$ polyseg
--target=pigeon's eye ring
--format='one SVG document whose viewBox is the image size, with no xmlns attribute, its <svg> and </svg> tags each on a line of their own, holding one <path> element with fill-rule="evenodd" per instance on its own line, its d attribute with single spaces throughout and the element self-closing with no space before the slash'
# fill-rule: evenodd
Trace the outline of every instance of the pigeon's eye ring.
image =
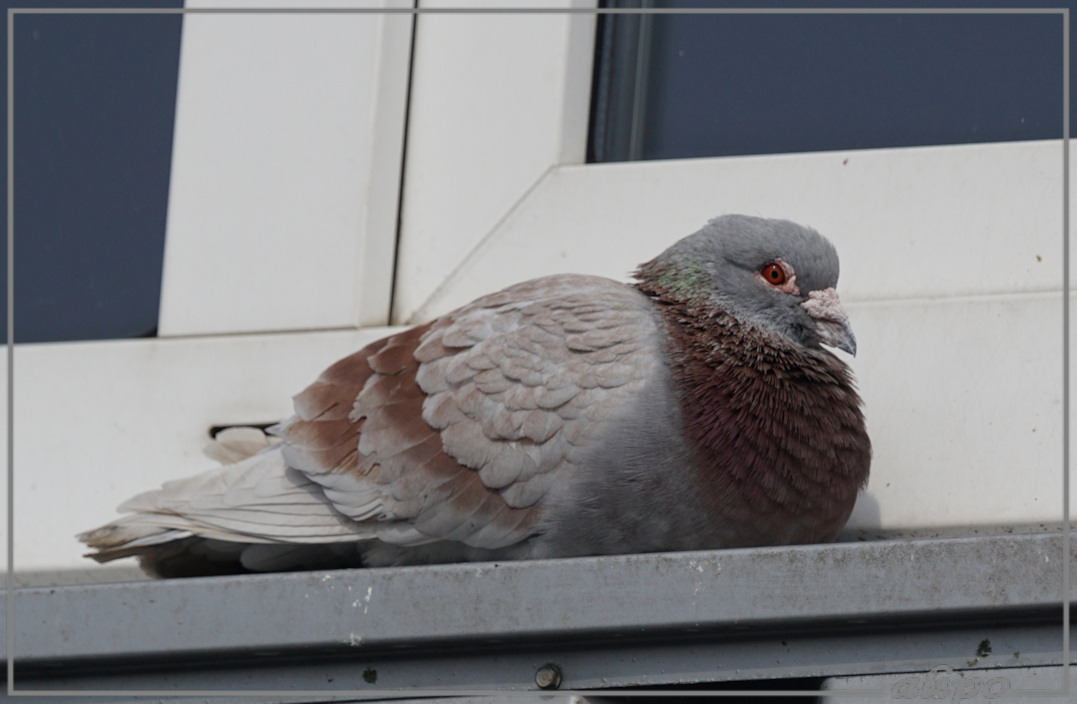
<svg viewBox="0 0 1077 704">
<path fill-rule="evenodd" d="M 787 281 L 787 275 L 785 269 L 777 262 L 773 262 L 764 265 L 760 271 L 760 274 L 767 283 L 776 286 L 780 286 Z"/>
</svg>

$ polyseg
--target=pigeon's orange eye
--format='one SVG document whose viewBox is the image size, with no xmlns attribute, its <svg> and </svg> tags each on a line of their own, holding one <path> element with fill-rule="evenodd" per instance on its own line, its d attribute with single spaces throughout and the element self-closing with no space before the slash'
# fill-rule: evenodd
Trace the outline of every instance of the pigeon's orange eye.
<svg viewBox="0 0 1077 704">
<path fill-rule="evenodd" d="M 779 286 L 783 284 L 788 279 L 784 270 L 778 263 L 770 263 L 763 267 L 760 272 L 765 281 L 772 285 Z"/>
</svg>

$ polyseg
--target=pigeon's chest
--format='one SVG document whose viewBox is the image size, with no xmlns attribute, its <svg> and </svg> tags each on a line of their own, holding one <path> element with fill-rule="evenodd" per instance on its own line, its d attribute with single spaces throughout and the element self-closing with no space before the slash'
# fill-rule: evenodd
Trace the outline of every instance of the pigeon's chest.
<svg viewBox="0 0 1077 704">
<path fill-rule="evenodd" d="M 722 525 L 736 526 L 739 544 L 795 543 L 829 539 L 843 524 L 867 475 L 871 452 L 856 394 L 840 362 L 825 353 L 804 354 L 769 344 L 763 335 L 716 324 L 716 329 L 701 330 L 674 340 L 671 370 L 680 399 L 684 434 L 703 498 Z"/>
</svg>

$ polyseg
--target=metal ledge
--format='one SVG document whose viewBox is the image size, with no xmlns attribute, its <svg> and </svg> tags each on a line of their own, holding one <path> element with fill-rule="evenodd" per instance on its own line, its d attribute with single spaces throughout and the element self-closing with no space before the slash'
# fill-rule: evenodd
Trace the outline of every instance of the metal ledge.
<svg viewBox="0 0 1077 704">
<path fill-rule="evenodd" d="M 839 544 L 537 561 L 277 574 L 21 589 L 15 590 L 15 689 L 247 689 L 384 691 L 413 686 L 455 690 L 536 689 L 535 671 L 547 662 L 557 662 L 563 673 L 562 689 L 695 683 L 766 678 L 832 676 L 924 670 L 944 663 L 956 669 L 1061 664 L 1062 538 L 1053 534 Z M 984 639 L 997 645 L 986 652 L 980 645 Z"/>
</svg>

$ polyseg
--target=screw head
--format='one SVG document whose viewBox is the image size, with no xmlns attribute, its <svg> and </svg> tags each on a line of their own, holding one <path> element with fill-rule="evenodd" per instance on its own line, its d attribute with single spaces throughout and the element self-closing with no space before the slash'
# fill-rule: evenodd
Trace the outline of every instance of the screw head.
<svg viewBox="0 0 1077 704">
<path fill-rule="evenodd" d="M 562 674 L 560 669 L 556 664 L 548 663 L 539 668 L 535 674 L 535 682 L 540 689 L 557 689 L 561 685 L 562 679 Z"/>
</svg>

